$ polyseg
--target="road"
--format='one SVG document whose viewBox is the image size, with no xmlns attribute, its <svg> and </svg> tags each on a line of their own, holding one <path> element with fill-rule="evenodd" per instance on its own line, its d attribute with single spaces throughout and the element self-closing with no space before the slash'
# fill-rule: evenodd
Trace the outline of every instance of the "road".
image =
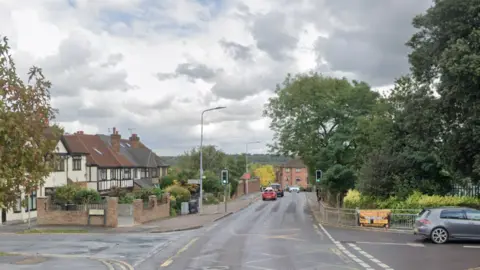
<svg viewBox="0 0 480 270">
<path fill-rule="evenodd" d="M 307 206 L 305 194 L 288 194 L 276 201 L 258 201 L 247 208 L 206 227 L 192 231 L 161 234 L 145 233 L 120 234 L 16 235 L 6 234 L 0 235 L 0 252 L 13 252 L 22 253 L 26 256 L 0 256 L 0 269 L 54 269 L 161 270 L 204 270 L 227 269 L 264 270 L 363 269 L 378 270 L 382 269 L 409 270 L 414 269 L 431 270 L 464 270 L 480 267 L 480 243 L 451 243 L 444 245 L 435 245 L 420 239 L 414 235 L 383 232 L 374 232 L 324 226 L 315 223 Z M 38 253 L 38 257 L 27 256 Z"/>
</svg>

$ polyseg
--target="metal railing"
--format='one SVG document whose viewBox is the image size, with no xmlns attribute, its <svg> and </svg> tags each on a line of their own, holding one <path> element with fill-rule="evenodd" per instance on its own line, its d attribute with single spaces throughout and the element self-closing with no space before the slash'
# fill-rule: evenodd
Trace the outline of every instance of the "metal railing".
<svg viewBox="0 0 480 270">
<path fill-rule="evenodd" d="M 337 208 L 333 207 L 326 206 L 323 202 L 319 202 L 319 215 L 321 220 L 325 223 L 334 225 L 355 226 L 360 226 L 359 219 L 359 213 L 360 209 Z M 420 211 L 419 209 L 393 209 L 389 216 L 389 228 L 406 230 L 413 229 L 415 221 Z"/>
</svg>

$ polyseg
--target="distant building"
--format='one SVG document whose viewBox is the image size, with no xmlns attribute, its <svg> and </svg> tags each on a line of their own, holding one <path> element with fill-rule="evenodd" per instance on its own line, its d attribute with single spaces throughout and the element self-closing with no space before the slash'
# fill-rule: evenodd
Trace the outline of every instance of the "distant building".
<svg viewBox="0 0 480 270">
<path fill-rule="evenodd" d="M 277 182 L 281 184 L 282 188 L 284 188 L 287 186 L 298 186 L 306 188 L 308 184 L 308 170 L 306 166 L 301 159 L 297 158 L 288 161 L 278 167 L 276 174 Z"/>
</svg>

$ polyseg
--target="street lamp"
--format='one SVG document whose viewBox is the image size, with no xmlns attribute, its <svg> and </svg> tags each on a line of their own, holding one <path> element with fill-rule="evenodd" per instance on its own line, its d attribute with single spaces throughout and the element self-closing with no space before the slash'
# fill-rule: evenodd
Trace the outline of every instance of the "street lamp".
<svg viewBox="0 0 480 270">
<path fill-rule="evenodd" d="M 252 141 L 254 142 L 250 142 L 246 143 L 246 147 L 245 162 L 246 162 L 245 169 L 246 169 L 245 173 L 248 173 L 248 145 L 251 144 L 257 144 L 261 142 L 259 141 Z M 246 181 L 245 192 L 247 195 L 248 193 L 248 180 L 244 180 Z"/>
<path fill-rule="evenodd" d="M 199 181 L 200 187 L 199 206 L 199 211 L 200 215 L 202 213 L 203 197 L 203 119 L 204 113 L 215 110 L 225 109 L 227 107 L 221 106 L 217 107 L 216 107 L 204 110 L 201 114 L 201 131 L 200 150 L 200 177 Z"/>
</svg>

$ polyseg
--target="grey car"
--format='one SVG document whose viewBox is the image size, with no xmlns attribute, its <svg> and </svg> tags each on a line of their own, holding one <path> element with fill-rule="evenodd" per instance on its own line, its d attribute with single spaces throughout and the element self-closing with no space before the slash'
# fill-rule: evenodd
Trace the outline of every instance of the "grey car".
<svg viewBox="0 0 480 270">
<path fill-rule="evenodd" d="M 453 238 L 458 239 L 463 239 L 480 240 L 480 211 L 472 208 L 452 207 L 443 207 L 441 208 L 426 208 L 421 211 L 415 221 L 414 228 L 414 234 L 423 236 L 429 239 L 436 244 L 442 244 Z"/>
</svg>

